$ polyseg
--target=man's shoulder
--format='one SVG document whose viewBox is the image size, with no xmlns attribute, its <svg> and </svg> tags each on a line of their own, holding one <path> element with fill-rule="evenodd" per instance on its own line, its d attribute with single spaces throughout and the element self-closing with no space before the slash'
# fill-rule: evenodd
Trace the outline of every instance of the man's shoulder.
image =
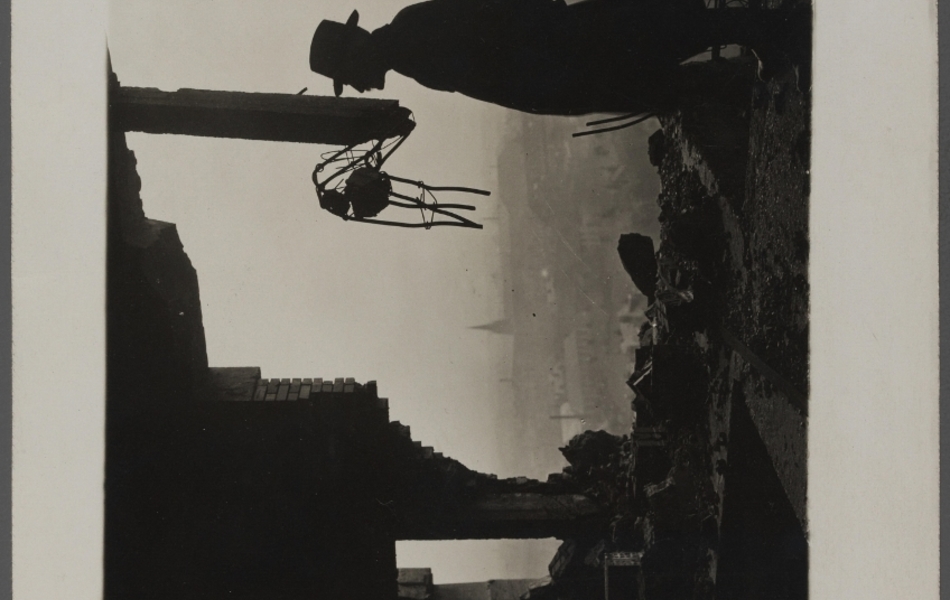
<svg viewBox="0 0 950 600">
<path fill-rule="evenodd" d="M 409 5 L 399 11 L 393 20 L 395 24 L 398 20 L 436 13 L 464 15 L 474 11 L 490 10 L 519 12 L 524 11 L 543 11 L 566 7 L 565 0 L 423 0 L 425 1 Z"/>
</svg>

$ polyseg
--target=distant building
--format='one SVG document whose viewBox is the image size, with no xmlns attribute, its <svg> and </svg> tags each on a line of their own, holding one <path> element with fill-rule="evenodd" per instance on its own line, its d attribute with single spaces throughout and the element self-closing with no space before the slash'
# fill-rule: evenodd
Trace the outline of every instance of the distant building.
<svg viewBox="0 0 950 600">
<path fill-rule="evenodd" d="M 514 333 L 514 329 L 510 319 L 504 318 L 486 324 L 470 327 L 470 329 L 488 331 L 499 334 L 510 335 Z"/>
</svg>

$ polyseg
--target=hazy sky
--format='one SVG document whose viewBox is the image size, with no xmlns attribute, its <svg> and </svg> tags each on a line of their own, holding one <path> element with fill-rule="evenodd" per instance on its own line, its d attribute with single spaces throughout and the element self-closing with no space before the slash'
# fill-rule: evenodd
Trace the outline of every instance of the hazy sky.
<svg viewBox="0 0 950 600">
<path fill-rule="evenodd" d="M 137 158 L 147 216 L 176 223 L 186 251 L 198 272 L 209 358 L 212 366 L 260 366 L 265 377 L 355 377 L 358 381 L 377 380 L 381 394 L 390 398 L 391 416 L 411 426 L 414 438 L 477 469 L 496 473 L 500 468 L 493 425 L 494 404 L 504 398 L 497 380 L 506 376 L 508 340 L 470 327 L 502 316 L 499 270 L 497 222 L 483 219 L 494 214 L 498 198 L 461 197 L 479 204 L 476 219 L 486 224 L 482 231 L 456 229 L 406 230 L 347 223 L 319 209 L 310 174 L 326 146 L 129 133 L 127 140 Z M 307 86 L 309 94 L 332 95 L 331 81 L 309 71 L 308 54 L 313 31 L 322 18 L 343 21 L 358 7 L 362 25 L 371 30 L 389 21 L 408 0 L 373 0 L 358 6 L 338 1 L 269 3 L 261 0 L 169 1 L 122 0 L 110 6 L 109 45 L 113 68 L 122 84 L 173 90 L 184 87 L 255 92 L 295 93 Z M 386 165 L 387 172 L 436 184 L 473 186 L 496 191 L 495 166 L 505 110 L 457 95 L 432 91 L 391 72 L 385 89 L 372 96 L 397 99 L 414 112 L 418 127 Z M 445 581 L 522 575 L 488 543 L 468 544 L 462 558 L 428 544 L 399 545 L 400 566 L 434 566 L 436 579 Z M 541 575 L 551 552 L 549 543 L 532 574 Z"/>
</svg>

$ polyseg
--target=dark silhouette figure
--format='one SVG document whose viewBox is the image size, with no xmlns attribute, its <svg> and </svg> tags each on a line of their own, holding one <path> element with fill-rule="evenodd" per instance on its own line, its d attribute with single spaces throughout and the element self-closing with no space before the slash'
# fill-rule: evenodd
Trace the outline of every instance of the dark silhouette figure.
<svg viewBox="0 0 950 600">
<path fill-rule="evenodd" d="M 682 0 L 591 0 L 567 6 L 563 0 L 429 0 L 403 8 L 389 24 L 370 32 L 358 26 L 358 14 L 355 10 L 345 24 L 325 20 L 317 27 L 311 47 L 310 64 L 314 72 L 333 78 L 337 96 L 347 84 L 361 92 L 384 87 L 386 73 L 391 69 L 432 89 L 461 93 L 470 97 L 530 113 L 572 115 L 600 112 L 651 112 L 670 107 L 686 82 L 682 78 L 679 64 L 715 45 L 740 44 L 766 54 L 810 30 L 809 10 L 706 9 L 701 2 Z"/>
</svg>

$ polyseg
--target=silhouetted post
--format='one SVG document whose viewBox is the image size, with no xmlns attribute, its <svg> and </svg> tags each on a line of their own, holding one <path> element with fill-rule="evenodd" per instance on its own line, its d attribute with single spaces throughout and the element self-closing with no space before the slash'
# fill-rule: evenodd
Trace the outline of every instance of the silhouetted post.
<svg viewBox="0 0 950 600">
<path fill-rule="evenodd" d="M 563 539 L 589 530 L 605 516 L 602 507 L 583 494 L 503 493 L 487 495 L 478 499 L 464 512 L 466 518 L 455 524 L 455 531 L 467 537 L 480 538 L 543 538 L 554 537 Z"/>
<path fill-rule="evenodd" d="M 156 134 L 170 134 L 337 145 L 346 146 L 408 134 L 414 127 L 410 111 L 394 100 L 387 100 L 186 89 L 170 92 L 149 88 L 114 86 L 110 92 L 110 109 L 113 125 L 124 131 L 137 131 Z"/>
<path fill-rule="evenodd" d="M 398 540 L 490 539 L 516 539 L 565 538 L 597 530 L 606 524 L 606 515 L 602 506 L 583 494 L 539 492 L 528 493 L 508 492 L 479 494 L 471 498 L 425 498 L 404 508 L 394 534 Z"/>
</svg>

